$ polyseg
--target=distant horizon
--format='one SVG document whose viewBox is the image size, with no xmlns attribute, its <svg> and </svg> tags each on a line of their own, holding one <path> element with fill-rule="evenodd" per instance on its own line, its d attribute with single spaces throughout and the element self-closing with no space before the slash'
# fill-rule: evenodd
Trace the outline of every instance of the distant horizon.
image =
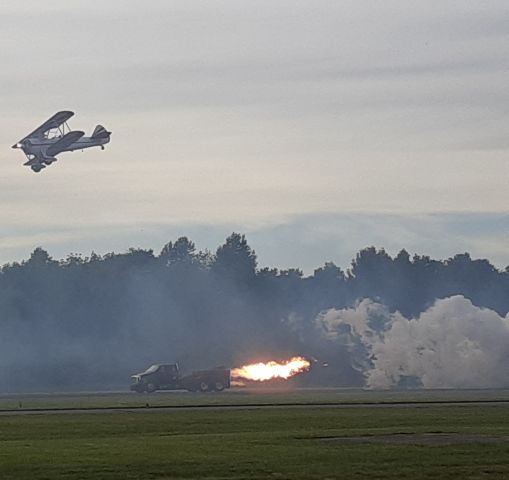
<svg viewBox="0 0 509 480">
<path fill-rule="evenodd" d="M 58 255 L 52 254 L 51 250 L 43 245 L 36 246 L 25 258 L 8 261 L 0 264 L 0 268 L 17 263 L 21 264 L 29 260 L 32 253 L 39 248 L 45 251 L 54 261 L 63 262 L 69 257 L 76 256 L 88 261 L 94 254 L 102 258 L 111 255 L 121 255 L 128 254 L 133 250 L 151 251 L 156 258 L 161 255 L 163 247 L 170 242 L 174 243 L 178 239 L 183 237 L 196 244 L 196 252 L 215 254 L 217 250 L 231 234 L 236 233 L 245 236 L 248 244 L 253 250 L 258 262 L 257 269 L 274 268 L 280 271 L 295 269 L 302 271 L 304 276 L 312 276 L 315 270 L 323 267 L 327 264 L 331 263 L 337 266 L 345 273 L 350 269 L 357 254 L 367 249 L 374 248 L 377 252 L 384 251 L 393 259 L 402 251 L 407 251 L 411 260 L 415 257 L 428 257 L 432 260 L 442 262 L 449 260 L 458 255 L 468 254 L 472 260 L 486 260 L 496 269 L 500 272 L 504 272 L 509 269 L 509 265 L 497 265 L 493 260 L 486 256 L 478 256 L 467 250 L 457 251 L 445 256 L 436 256 L 423 252 L 411 250 L 403 246 L 396 250 L 390 250 L 381 245 L 370 244 L 358 247 L 353 253 L 349 262 L 340 264 L 332 259 L 325 260 L 312 266 L 302 267 L 297 264 L 285 266 L 274 264 L 269 264 L 260 260 L 260 256 L 256 247 L 250 240 L 249 235 L 238 230 L 227 233 L 215 246 L 202 246 L 196 243 L 192 236 L 184 234 L 169 239 L 163 244 L 159 246 L 143 246 L 134 244 L 121 250 L 95 251 L 71 251 Z M 279 245 L 280 250 L 284 250 L 284 245 Z"/>
</svg>

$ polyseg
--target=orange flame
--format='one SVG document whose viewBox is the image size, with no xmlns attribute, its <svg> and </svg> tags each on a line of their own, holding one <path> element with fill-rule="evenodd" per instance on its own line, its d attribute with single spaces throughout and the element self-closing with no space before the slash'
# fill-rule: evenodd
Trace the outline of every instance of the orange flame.
<svg viewBox="0 0 509 480">
<path fill-rule="evenodd" d="M 310 366 L 310 362 L 303 357 L 294 357 L 281 363 L 270 361 L 266 363 L 258 363 L 246 365 L 231 370 L 231 377 L 241 379 L 257 381 L 264 381 L 278 378 L 287 379 L 295 375 L 309 370 Z"/>
</svg>

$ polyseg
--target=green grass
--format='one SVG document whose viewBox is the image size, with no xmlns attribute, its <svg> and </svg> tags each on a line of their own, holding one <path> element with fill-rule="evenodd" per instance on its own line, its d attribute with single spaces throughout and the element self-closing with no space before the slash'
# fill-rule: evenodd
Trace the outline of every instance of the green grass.
<svg viewBox="0 0 509 480">
<path fill-rule="evenodd" d="M 469 443 L 449 445 L 408 445 L 353 443 L 319 440 L 324 437 L 372 435 L 398 433 L 453 432 L 469 434 L 509 435 L 509 408 L 503 405 L 479 406 L 466 406 L 391 408 L 290 408 L 235 410 L 191 410 L 149 413 L 140 411 L 74 415 L 64 414 L 0 416 L 0 479 L 167 479 L 171 478 L 256 479 L 427 479 L 509 479 L 509 443 Z"/>
<path fill-rule="evenodd" d="M 240 388 L 213 394 L 206 394 L 183 392 L 159 392 L 155 394 L 118 393 L 92 394 L 75 393 L 59 394 L 18 394 L 0 395 L 0 410 L 32 409 L 53 408 L 85 408 L 128 407 L 156 406 L 195 405 L 238 405 L 294 403 L 298 404 L 325 403 L 337 404 L 346 403 L 354 403 L 452 401 L 493 401 L 502 400 L 509 401 L 509 390 L 421 390 L 399 391 L 379 391 L 328 389 L 286 390 L 282 388 Z"/>
</svg>

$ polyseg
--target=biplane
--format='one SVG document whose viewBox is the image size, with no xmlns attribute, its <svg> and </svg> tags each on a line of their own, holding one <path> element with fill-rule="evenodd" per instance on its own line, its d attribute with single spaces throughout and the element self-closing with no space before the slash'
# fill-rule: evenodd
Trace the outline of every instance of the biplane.
<svg viewBox="0 0 509 480">
<path fill-rule="evenodd" d="M 56 155 L 69 151 L 80 150 L 97 146 L 104 150 L 104 145 L 110 141 L 111 132 L 107 131 L 102 125 L 97 125 L 90 137 L 86 137 L 83 131 L 71 130 L 66 122 L 75 114 L 70 111 L 60 111 L 54 115 L 28 135 L 11 147 L 22 149 L 28 160 L 23 164 L 30 167 L 35 172 L 39 172 L 57 160 Z"/>
</svg>

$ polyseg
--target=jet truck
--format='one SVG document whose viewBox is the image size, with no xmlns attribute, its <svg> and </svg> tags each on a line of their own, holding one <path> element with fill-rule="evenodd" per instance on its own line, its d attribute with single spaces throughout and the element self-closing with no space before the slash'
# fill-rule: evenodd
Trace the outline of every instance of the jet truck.
<svg viewBox="0 0 509 480">
<path fill-rule="evenodd" d="M 219 367 L 209 370 L 195 371 L 188 375 L 182 376 L 179 370 L 178 364 L 157 364 L 150 367 L 144 372 L 132 376 L 131 390 L 140 393 L 150 393 L 160 390 L 187 390 L 191 392 L 204 392 L 221 391 L 230 387 L 230 370 L 223 367 Z"/>
</svg>

